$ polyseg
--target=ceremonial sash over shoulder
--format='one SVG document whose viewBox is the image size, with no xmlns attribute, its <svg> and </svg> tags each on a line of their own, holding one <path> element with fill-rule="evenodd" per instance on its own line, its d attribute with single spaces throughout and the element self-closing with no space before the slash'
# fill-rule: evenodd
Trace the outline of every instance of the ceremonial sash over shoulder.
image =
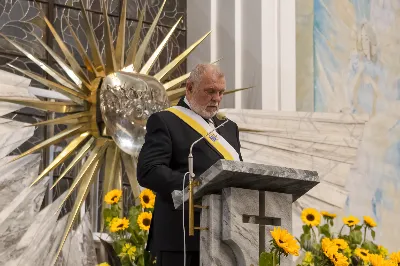
<svg viewBox="0 0 400 266">
<path fill-rule="evenodd" d="M 174 106 L 167 109 L 169 111 L 173 113 L 181 119 L 191 127 L 202 136 L 206 136 L 205 139 L 218 151 L 222 154 L 225 160 L 234 160 L 239 161 L 240 159 L 239 155 L 233 147 L 216 131 L 212 132 L 207 137 L 206 135 L 213 130 L 205 120 L 200 116 L 191 110 L 183 107 L 178 106 Z"/>
</svg>

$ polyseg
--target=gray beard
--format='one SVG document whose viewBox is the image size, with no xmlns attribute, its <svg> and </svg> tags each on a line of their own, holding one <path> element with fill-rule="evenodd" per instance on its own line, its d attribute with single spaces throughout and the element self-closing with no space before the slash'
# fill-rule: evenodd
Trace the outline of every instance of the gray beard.
<svg viewBox="0 0 400 266">
<path fill-rule="evenodd" d="M 217 109 L 217 110 L 210 112 L 206 110 L 206 106 L 201 106 L 196 104 L 198 103 L 191 103 L 191 109 L 196 113 L 206 119 L 209 119 L 213 117 L 217 114 L 218 110 L 218 106 Z"/>
</svg>

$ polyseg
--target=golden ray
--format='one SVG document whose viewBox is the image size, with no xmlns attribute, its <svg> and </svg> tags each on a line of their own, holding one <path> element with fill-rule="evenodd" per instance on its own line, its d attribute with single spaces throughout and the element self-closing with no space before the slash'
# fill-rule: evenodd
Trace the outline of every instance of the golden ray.
<svg viewBox="0 0 400 266">
<path fill-rule="evenodd" d="M 163 85 L 166 91 L 171 90 L 173 90 L 177 88 L 184 82 L 189 78 L 190 74 L 190 72 L 188 73 L 183 75 L 168 82 L 164 84 Z"/>
<path fill-rule="evenodd" d="M 38 126 L 45 125 L 66 124 L 71 124 L 84 123 L 89 122 L 90 118 L 91 115 L 92 117 L 92 113 L 88 111 L 84 112 L 80 112 L 75 114 L 69 115 L 64 116 L 59 118 L 48 120 L 32 124 L 25 126 L 26 127 Z"/>
<path fill-rule="evenodd" d="M 124 152 L 121 152 L 121 158 L 123 162 L 128 179 L 131 187 L 132 193 L 135 199 L 135 204 L 136 206 L 140 204 L 139 193 L 140 195 L 140 188 L 139 184 L 137 180 L 136 171 L 136 160 L 133 158 L 128 154 Z"/>
<path fill-rule="evenodd" d="M 107 75 L 113 73 L 117 70 L 116 65 L 115 55 L 114 53 L 113 42 L 112 33 L 111 33 L 109 20 L 107 12 L 107 4 L 106 0 L 104 0 L 103 3 L 103 7 L 104 27 L 104 39 L 106 55 L 106 63 L 105 67 Z"/>
<path fill-rule="evenodd" d="M 71 89 L 75 89 L 76 91 L 80 90 L 78 86 L 74 84 L 62 75 L 52 68 L 28 52 L 16 43 L 8 38 L 4 34 L 0 33 L 0 35 L 31 60 L 43 70 L 61 84 Z"/>
<path fill-rule="evenodd" d="M 140 71 L 140 74 L 148 74 L 153 66 L 155 62 L 161 53 L 167 43 L 171 37 L 182 18 L 181 16 L 169 32 L 157 48 L 153 53 L 145 64 Z"/>
<path fill-rule="evenodd" d="M 72 28 L 72 27 L 69 20 L 67 20 L 67 24 L 71 34 L 76 44 L 76 47 L 78 52 L 83 60 L 84 64 L 88 71 L 89 71 L 95 74 L 96 77 L 100 77 L 101 76 L 95 68 L 93 64 L 85 50 L 85 49 L 80 41 L 78 37 Z"/>
<path fill-rule="evenodd" d="M 172 91 L 168 91 L 167 94 L 168 97 L 170 101 L 173 101 L 180 98 L 184 95 L 185 95 L 186 91 L 186 87 L 182 87 L 184 88 L 180 88 Z"/>
<path fill-rule="evenodd" d="M 105 152 L 111 141 L 111 140 L 104 138 L 98 138 L 97 140 L 96 138 L 95 146 L 88 158 L 85 162 L 77 176 L 75 177 L 73 182 L 66 197 L 65 197 L 60 205 L 59 210 L 65 202 L 79 183 L 94 162 L 99 160 L 99 158 L 103 156 Z"/>
<path fill-rule="evenodd" d="M 44 14 L 44 12 L 42 12 L 43 14 L 43 18 L 52 34 L 54 38 L 58 44 L 67 61 L 68 61 L 72 69 L 86 87 L 90 89 L 92 87 L 91 83 L 83 70 L 70 52 L 66 46 L 64 42 L 48 19 Z"/>
<path fill-rule="evenodd" d="M 82 24 L 81 25 L 84 30 L 87 37 L 89 46 L 93 60 L 93 63 L 96 71 L 100 76 L 105 77 L 105 70 L 100 53 L 98 47 L 96 39 L 94 33 L 93 29 L 90 24 L 89 21 L 83 1 L 84 0 L 80 0 L 80 4 L 82 13 L 84 19 L 84 23 Z"/>
<path fill-rule="evenodd" d="M 64 102 L 52 102 L 36 100 L 20 98 L 6 97 L 0 97 L 0 101 L 1 101 L 18 104 L 33 108 L 42 110 L 47 111 L 59 113 L 72 113 L 76 112 L 83 111 L 84 107 L 79 105 L 74 104 L 76 103 Z"/>
<path fill-rule="evenodd" d="M 142 28 L 144 17 L 145 11 L 145 7 L 144 7 L 140 14 L 137 26 L 134 33 L 127 56 L 126 55 L 125 67 L 128 67 L 129 65 L 133 65 L 136 55 L 139 42 L 140 38 L 140 33 Z"/>
<path fill-rule="evenodd" d="M 33 73 L 19 68 L 10 64 L 6 64 L 27 76 L 37 81 L 50 88 L 66 96 L 76 103 L 80 105 L 83 105 L 84 101 L 87 97 L 87 96 L 76 91 L 59 84 L 51 81 Z"/>
<path fill-rule="evenodd" d="M 31 185 L 31 186 L 38 182 L 41 179 L 48 173 L 59 165 L 67 159 L 76 149 L 88 136 L 90 136 L 89 132 L 85 132 L 80 135 L 71 141 L 57 157 L 48 165 Z"/>
<path fill-rule="evenodd" d="M 37 145 L 26 151 L 10 161 L 11 162 L 15 161 L 21 158 L 33 153 L 37 151 L 53 144 L 55 144 L 63 140 L 73 136 L 79 134 L 79 130 L 83 127 L 82 125 L 78 125 L 76 126 L 65 130 L 45 140 Z"/>
<path fill-rule="evenodd" d="M 82 86 L 82 82 L 80 79 L 74 72 L 67 64 L 64 60 L 57 55 L 47 44 L 43 42 L 43 40 L 35 35 L 34 34 L 35 37 L 39 42 L 54 59 L 58 64 L 65 72 L 77 86 L 82 90 L 79 91 L 82 91 L 88 95 L 89 91 L 86 87 Z"/>
<path fill-rule="evenodd" d="M 59 247 L 55 257 L 53 260 L 52 265 L 56 263 L 57 259 L 61 252 L 69 233 L 78 214 L 81 206 L 89 191 L 90 185 L 92 184 L 94 177 L 97 173 L 101 165 L 103 160 L 103 156 L 97 156 L 95 160 L 91 161 L 91 162 L 86 169 L 82 175 L 80 184 L 75 201 L 75 203 L 68 218 L 67 226 L 66 227 Z M 96 144 L 96 147 L 98 147 L 98 142 L 102 146 L 98 152 L 100 153 L 102 149 L 104 155 L 104 151 L 108 145 L 109 141 L 103 139 L 99 139 Z M 70 195 L 73 189 L 73 188 L 71 187 L 69 191 Z"/>
<path fill-rule="evenodd" d="M 116 57 L 116 64 L 118 69 L 122 69 L 124 66 L 125 43 L 125 38 L 126 22 L 126 18 L 127 0 L 122 0 L 122 3 L 121 12 L 118 31 L 117 38 L 115 53 Z"/>
<path fill-rule="evenodd" d="M 154 74 L 154 78 L 155 78 L 161 82 L 165 81 L 174 70 L 180 65 L 195 48 L 212 32 L 210 31 L 193 44 L 166 66 L 155 75 Z"/>
<path fill-rule="evenodd" d="M 238 88 L 240 89 L 226 90 L 224 93 L 224 95 L 226 95 L 238 92 L 239 91 L 241 91 L 253 88 L 255 86 L 250 86 L 252 87 Z"/>
<path fill-rule="evenodd" d="M 93 145 L 95 138 L 93 137 L 90 139 L 89 139 L 74 158 L 72 161 L 61 174 L 58 178 L 54 183 L 50 189 L 53 189 L 64 176 L 74 167 L 77 162 L 78 162 L 83 158 Z"/>
<path fill-rule="evenodd" d="M 164 6 L 166 2 L 166 0 L 164 0 L 156 16 L 153 21 L 153 22 L 148 31 L 146 35 L 137 52 L 133 66 L 135 71 L 137 71 L 140 69 L 144 56 L 146 50 L 148 46 L 156 26 L 158 21 L 160 17 Z"/>
<path fill-rule="evenodd" d="M 103 184 L 103 192 L 105 193 L 114 189 L 122 189 L 121 179 L 122 175 L 121 171 L 122 171 L 120 156 L 120 149 L 114 143 L 109 146 L 106 154 L 104 179 Z M 101 216 L 100 223 L 100 231 L 102 232 L 104 228 L 104 218 L 105 217 Z M 102 204 L 102 214 L 105 208 L 105 204 Z"/>
</svg>

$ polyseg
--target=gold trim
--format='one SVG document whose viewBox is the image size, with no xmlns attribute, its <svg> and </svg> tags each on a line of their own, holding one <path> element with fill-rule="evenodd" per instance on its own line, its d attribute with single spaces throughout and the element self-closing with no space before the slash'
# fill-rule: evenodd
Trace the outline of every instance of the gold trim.
<svg viewBox="0 0 400 266">
<path fill-rule="evenodd" d="M 132 68 L 136 56 L 140 38 L 140 34 L 142 27 L 144 18 L 145 10 L 146 10 L 145 7 L 144 7 L 140 14 L 137 26 L 134 33 L 127 56 L 126 55 L 125 67 L 132 65 Z"/>
<path fill-rule="evenodd" d="M 117 37 L 116 45 L 115 54 L 116 65 L 118 69 L 122 69 L 124 66 L 125 43 L 126 20 L 127 0 L 122 0 L 122 5 L 120 18 Z"/>
<path fill-rule="evenodd" d="M 107 1 L 103 0 L 103 7 L 104 27 L 104 38 L 106 57 L 106 63 L 105 67 L 106 71 L 106 75 L 113 73 L 117 70 L 115 57 L 113 43 L 113 39 L 112 34 L 110 29 L 110 25 L 107 10 Z"/>
</svg>

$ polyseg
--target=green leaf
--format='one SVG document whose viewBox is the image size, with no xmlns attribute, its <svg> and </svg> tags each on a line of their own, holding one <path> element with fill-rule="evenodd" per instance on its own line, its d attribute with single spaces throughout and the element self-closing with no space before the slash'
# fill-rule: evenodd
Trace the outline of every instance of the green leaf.
<svg viewBox="0 0 400 266">
<path fill-rule="evenodd" d="M 369 253 L 377 254 L 379 253 L 378 246 L 372 242 L 370 241 L 365 241 L 362 245 L 361 247 L 367 250 L 371 252 Z"/>
<path fill-rule="evenodd" d="M 361 230 L 362 226 L 363 225 L 356 225 L 354 229 L 354 230 L 359 231 Z"/>
<path fill-rule="evenodd" d="M 304 234 L 309 234 L 310 232 L 310 226 L 306 225 L 303 225 L 303 228 Z"/>
<path fill-rule="evenodd" d="M 330 232 L 329 226 L 328 224 L 324 224 L 324 225 L 319 227 L 319 233 L 324 235 L 329 238 L 331 237 Z"/>
<path fill-rule="evenodd" d="M 376 234 L 374 230 L 372 228 L 371 231 L 371 235 L 373 239 L 374 240 L 375 240 L 375 236 Z"/>
<path fill-rule="evenodd" d="M 334 224 L 333 219 L 330 219 L 330 225 L 333 226 L 334 226 Z"/>
<path fill-rule="evenodd" d="M 355 230 L 350 233 L 350 242 L 354 244 L 361 244 L 362 240 L 362 232 L 358 230 Z"/>
<path fill-rule="evenodd" d="M 273 257 L 274 257 L 273 253 L 262 252 L 260 255 L 259 264 L 259 266 L 274 266 L 273 263 Z"/>
</svg>

